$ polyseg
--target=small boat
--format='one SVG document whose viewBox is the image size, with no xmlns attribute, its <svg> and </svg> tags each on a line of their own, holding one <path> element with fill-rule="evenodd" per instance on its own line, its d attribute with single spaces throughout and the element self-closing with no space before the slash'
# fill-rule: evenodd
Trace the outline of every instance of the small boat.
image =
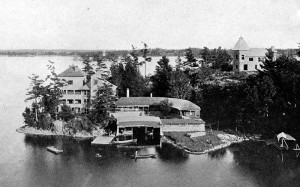
<svg viewBox="0 0 300 187">
<path fill-rule="evenodd" d="M 95 156 L 95 157 L 100 158 L 102 157 L 102 154 L 101 156 L 98 152 Z"/>
<path fill-rule="evenodd" d="M 49 146 L 51 147 L 47 147 L 47 149 L 50 153 L 51 152 L 55 154 L 59 154 L 63 152 L 63 150 L 60 150 L 54 147 L 55 146 Z"/>
<path fill-rule="evenodd" d="M 133 159 L 137 159 L 152 158 L 156 158 L 156 155 L 154 154 L 145 154 L 139 155 L 137 152 L 137 150 L 134 155 L 131 155 L 132 160 Z"/>
<path fill-rule="evenodd" d="M 137 143 L 137 139 L 134 139 L 130 140 L 114 140 L 110 143 L 113 145 L 128 144 L 136 144 Z"/>
<path fill-rule="evenodd" d="M 112 141 L 111 142 L 112 145 L 129 144 L 135 144 L 137 143 L 137 139 L 133 139 L 133 136 L 132 135 L 128 135 L 124 134 L 126 135 L 121 135 L 114 137 Z"/>
</svg>

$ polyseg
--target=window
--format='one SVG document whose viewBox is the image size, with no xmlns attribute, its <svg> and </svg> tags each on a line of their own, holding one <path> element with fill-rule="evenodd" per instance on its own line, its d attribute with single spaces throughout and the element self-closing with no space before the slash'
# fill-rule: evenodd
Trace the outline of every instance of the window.
<svg viewBox="0 0 300 187">
<path fill-rule="evenodd" d="M 73 80 L 69 80 L 66 82 L 70 85 L 73 85 Z"/>
<path fill-rule="evenodd" d="M 253 57 L 250 58 L 249 56 L 249 61 L 253 61 Z"/>
<path fill-rule="evenodd" d="M 244 60 L 244 55 L 242 55 L 242 60 Z"/>
<path fill-rule="evenodd" d="M 67 90 L 67 94 L 72 95 L 74 95 L 74 90 Z"/>
<path fill-rule="evenodd" d="M 258 56 L 258 61 L 261 62 L 261 58 L 259 57 Z"/>
<path fill-rule="evenodd" d="M 80 99 L 76 99 L 75 102 L 75 104 L 81 104 L 81 100 Z"/>
<path fill-rule="evenodd" d="M 94 83 L 92 84 L 97 85 L 98 84 L 98 80 L 94 80 Z"/>
<path fill-rule="evenodd" d="M 72 99 L 68 99 L 68 103 L 71 104 L 73 104 L 73 100 Z"/>
<path fill-rule="evenodd" d="M 255 65 L 255 69 L 257 69 L 257 65 Z"/>
<path fill-rule="evenodd" d="M 248 65 L 246 64 L 244 64 L 244 70 L 248 70 Z"/>
<path fill-rule="evenodd" d="M 236 59 L 238 59 L 238 55 L 236 55 Z"/>
<path fill-rule="evenodd" d="M 66 100 L 65 99 L 61 99 L 63 100 L 60 100 L 60 104 L 66 104 Z"/>
<path fill-rule="evenodd" d="M 75 95 L 81 95 L 81 90 L 75 90 Z"/>
<path fill-rule="evenodd" d="M 66 90 L 61 90 L 61 92 L 64 96 L 66 94 Z"/>
<path fill-rule="evenodd" d="M 238 69 L 238 65 L 236 65 L 236 69 Z"/>
</svg>

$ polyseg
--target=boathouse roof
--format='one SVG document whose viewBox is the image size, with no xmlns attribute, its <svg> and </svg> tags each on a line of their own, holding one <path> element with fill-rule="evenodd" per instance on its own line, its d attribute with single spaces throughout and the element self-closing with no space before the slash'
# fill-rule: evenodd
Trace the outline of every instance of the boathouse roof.
<svg viewBox="0 0 300 187">
<path fill-rule="evenodd" d="M 159 105 L 160 103 L 160 102 L 166 99 L 174 105 L 172 107 L 177 109 L 180 110 L 200 110 L 200 107 L 193 103 L 187 100 L 179 99 L 175 98 L 157 97 L 121 97 L 116 103 L 116 104 L 118 107 L 133 106 L 140 106 Z"/>
<path fill-rule="evenodd" d="M 86 73 L 84 72 L 77 66 L 71 65 L 73 66 L 68 66 L 70 67 L 58 75 L 58 77 L 82 77 L 86 76 Z"/>
<path fill-rule="evenodd" d="M 117 117 L 117 125 L 127 127 L 138 126 L 157 127 L 161 125 L 161 121 L 159 117 L 151 116 L 128 116 L 124 117 Z"/>
</svg>

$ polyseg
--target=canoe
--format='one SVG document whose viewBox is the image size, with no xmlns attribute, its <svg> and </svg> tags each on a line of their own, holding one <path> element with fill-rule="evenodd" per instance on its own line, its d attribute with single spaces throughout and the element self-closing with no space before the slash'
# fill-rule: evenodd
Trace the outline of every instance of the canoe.
<svg viewBox="0 0 300 187">
<path fill-rule="evenodd" d="M 51 152 L 55 154 L 59 154 L 63 152 L 63 150 L 60 150 L 54 147 L 55 146 L 49 146 L 51 147 L 47 147 L 47 149 L 50 153 Z"/>
</svg>

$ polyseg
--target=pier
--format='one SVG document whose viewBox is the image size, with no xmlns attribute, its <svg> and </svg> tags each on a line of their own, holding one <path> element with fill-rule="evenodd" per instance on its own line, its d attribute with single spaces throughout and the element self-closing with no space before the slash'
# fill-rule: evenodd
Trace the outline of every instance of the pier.
<svg viewBox="0 0 300 187">
<path fill-rule="evenodd" d="M 109 145 L 114 137 L 116 136 L 112 135 L 110 136 L 99 136 L 94 139 L 91 143 L 93 145 Z"/>
</svg>

